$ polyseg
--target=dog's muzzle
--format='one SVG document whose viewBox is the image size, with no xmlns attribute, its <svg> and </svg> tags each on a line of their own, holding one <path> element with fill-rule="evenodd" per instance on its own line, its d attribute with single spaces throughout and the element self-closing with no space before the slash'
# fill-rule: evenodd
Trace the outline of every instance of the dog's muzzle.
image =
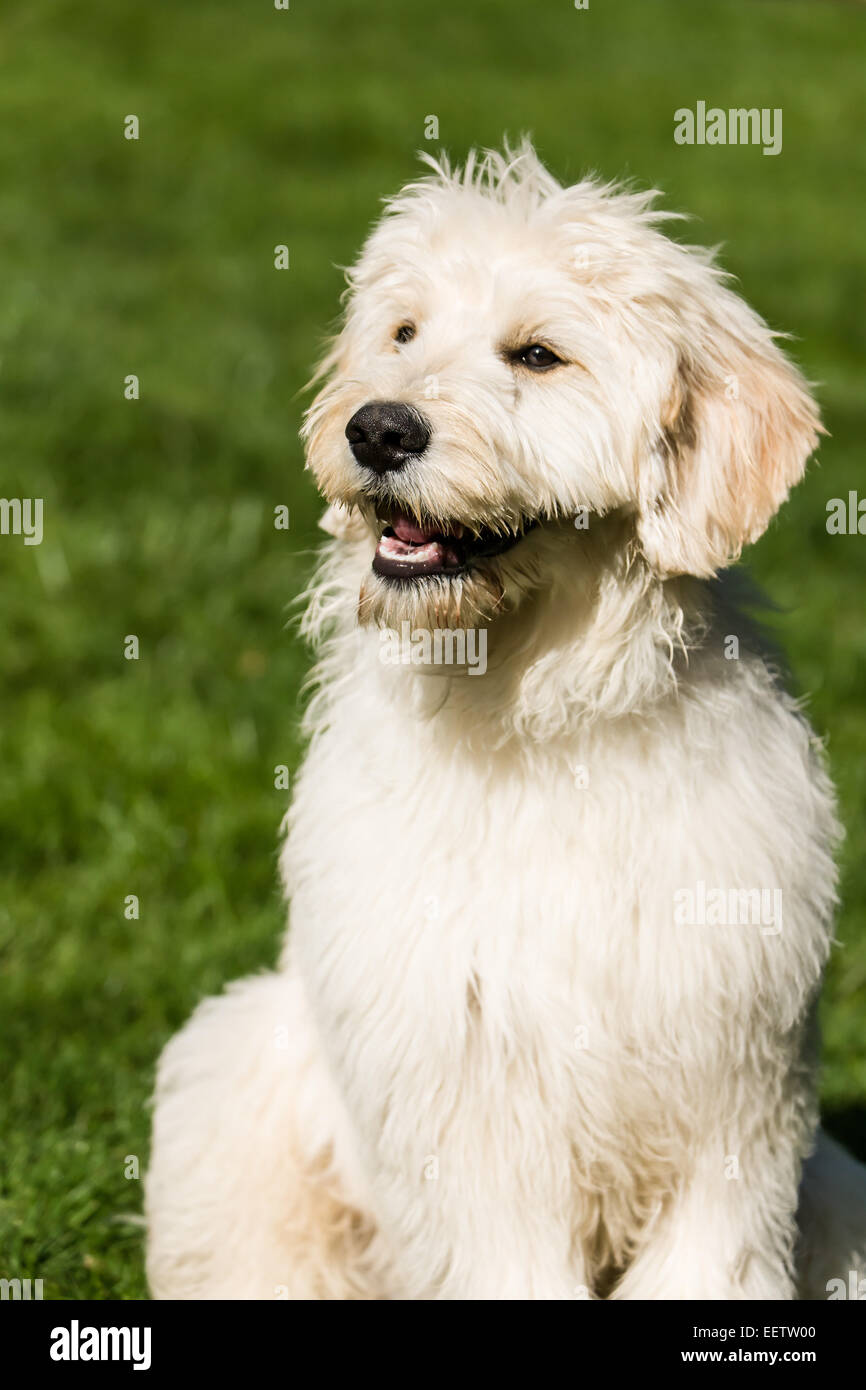
<svg viewBox="0 0 866 1390">
<path fill-rule="evenodd" d="M 431 433 L 429 424 L 420 413 L 404 403 L 392 401 L 366 403 L 353 415 L 346 426 L 345 433 L 355 459 L 363 466 L 380 475 L 401 468 L 410 460 L 423 454 L 429 442 Z"/>
</svg>

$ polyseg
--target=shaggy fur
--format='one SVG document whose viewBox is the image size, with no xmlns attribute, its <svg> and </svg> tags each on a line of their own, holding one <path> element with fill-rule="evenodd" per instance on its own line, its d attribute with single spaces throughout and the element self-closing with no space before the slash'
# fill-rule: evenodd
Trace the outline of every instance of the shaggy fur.
<svg viewBox="0 0 866 1390">
<path fill-rule="evenodd" d="M 863 1171 L 823 1137 L 807 1166 L 797 1236 L 798 1184 L 817 1135 L 814 1011 L 835 910 L 835 801 L 814 736 L 717 572 L 759 535 L 802 472 L 821 428 L 807 385 L 705 252 L 668 240 L 651 197 L 587 180 L 563 189 L 527 147 L 434 169 L 391 202 L 349 277 L 348 308 L 305 425 L 309 466 L 329 504 L 325 556 L 310 594 L 306 628 L 320 650 L 308 720 L 311 746 L 295 787 L 281 864 L 292 924 L 279 967 L 204 1003 L 161 1058 L 147 1199 L 151 1289 L 161 1298 L 746 1299 L 825 1298 L 827 1280 L 866 1274 L 866 1182 Z M 435 529 L 525 533 L 512 548 L 455 574 L 396 581 L 370 569 L 382 524 L 395 510 Z M 377 475 L 354 458 L 344 433 L 352 413 L 371 400 L 408 402 L 431 423 L 430 447 L 399 470 Z M 382 664 L 379 627 L 483 627 L 489 669 Z M 781 891 L 780 927 L 681 922 L 674 905 L 700 882 L 709 889 Z M 514 355 L 528 343 L 545 343 L 563 363 L 533 372 Z"/>
</svg>

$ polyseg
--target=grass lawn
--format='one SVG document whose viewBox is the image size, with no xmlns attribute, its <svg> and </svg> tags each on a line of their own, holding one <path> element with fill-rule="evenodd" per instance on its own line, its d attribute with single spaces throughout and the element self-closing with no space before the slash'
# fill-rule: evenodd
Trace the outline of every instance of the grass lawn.
<svg viewBox="0 0 866 1390">
<path fill-rule="evenodd" d="M 0 20 L 0 439 L 3 497 L 44 497 L 43 545 L 0 536 L 0 650 L 2 654 L 0 980 L 4 1073 L 0 1111 L 0 1276 L 43 1278 L 46 1298 L 145 1297 L 133 1156 L 146 1163 L 153 1064 L 162 1045 L 204 993 L 272 961 L 283 918 L 275 877 L 276 834 L 286 795 L 274 788 L 274 766 L 298 760 L 298 695 L 308 657 L 285 622 L 309 568 L 319 508 L 297 444 L 301 387 L 337 308 L 342 276 L 383 196 L 413 172 L 429 114 L 453 155 L 528 129 L 562 178 L 590 168 L 664 188 L 668 205 L 696 213 L 689 239 L 725 244 L 724 261 L 771 324 L 794 333 L 793 351 L 819 388 L 830 435 L 806 481 L 751 555 L 756 573 L 782 607 L 775 624 L 829 753 L 848 829 L 839 935 L 824 1006 L 824 1100 L 832 1123 L 866 1155 L 866 623 L 866 539 L 826 534 L 825 502 L 863 484 L 866 241 L 864 227 L 866 10 L 830 0 L 595 0 L 582 12 L 565 0 L 446 0 L 414 6 L 392 0 L 293 0 L 287 12 L 264 0 L 155 0 L 135 6 L 104 0 L 6 0 Z M 710 105 L 783 108 L 784 152 L 674 145 L 673 111 L 702 99 Z M 291 269 L 274 269 L 274 245 L 290 247 Z M 273 528 L 273 508 L 290 506 L 290 530 Z M 122 138 L 126 115 L 139 116 L 140 140 Z M 124 377 L 139 376 L 140 400 L 124 399 Z M 139 637 L 139 660 L 123 658 L 127 635 Z M 141 914 L 128 920 L 123 902 L 134 893 Z"/>
</svg>

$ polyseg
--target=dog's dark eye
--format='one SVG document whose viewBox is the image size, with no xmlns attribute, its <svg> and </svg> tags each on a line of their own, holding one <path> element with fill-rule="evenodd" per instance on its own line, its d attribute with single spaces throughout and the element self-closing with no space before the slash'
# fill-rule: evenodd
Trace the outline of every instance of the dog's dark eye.
<svg viewBox="0 0 866 1390">
<path fill-rule="evenodd" d="M 395 341 L 402 344 L 407 342 L 414 338 L 416 331 L 415 325 L 409 321 L 400 325 L 395 332 L 393 336 Z"/>
<path fill-rule="evenodd" d="M 549 349 L 541 344 L 531 344 L 516 350 L 511 354 L 512 360 L 537 371 L 545 371 L 562 364 L 562 359 Z"/>
</svg>

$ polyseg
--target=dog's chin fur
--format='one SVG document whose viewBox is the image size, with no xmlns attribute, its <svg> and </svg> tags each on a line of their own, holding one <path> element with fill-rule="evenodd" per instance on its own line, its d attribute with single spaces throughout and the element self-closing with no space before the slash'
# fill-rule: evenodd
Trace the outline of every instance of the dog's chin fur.
<svg viewBox="0 0 866 1390">
<path fill-rule="evenodd" d="M 519 598 L 519 590 L 506 584 L 503 577 L 497 576 L 498 566 L 492 565 L 470 573 L 447 576 L 438 576 L 402 581 L 381 576 L 372 571 L 361 583 L 357 610 L 359 623 L 363 626 L 373 625 L 382 628 L 398 628 L 406 620 L 415 628 L 430 630 L 445 628 L 454 629 L 485 626 L 509 609 Z"/>
<path fill-rule="evenodd" d="M 806 384 L 707 258 L 663 238 L 648 198 L 587 182 L 562 190 L 527 149 L 452 172 L 444 165 L 393 202 L 351 276 L 347 317 L 305 425 L 309 464 L 331 506 L 323 523 L 331 535 L 308 596 L 305 630 L 319 648 L 306 722 L 311 746 L 296 781 L 280 864 L 293 922 L 279 967 L 205 1003 L 161 1059 L 148 1196 L 150 1285 L 164 1298 L 483 1298 L 778 1299 L 827 1297 L 827 1280 L 866 1276 L 866 1175 L 817 1134 L 814 1007 L 832 935 L 839 828 L 820 747 L 719 571 L 761 531 L 803 470 L 820 426 Z M 387 485 L 410 516 L 502 528 L 523 517 L 539 523 L 510 549 L 454 576 L 395 582 L 372 570 L 378 534 L 371 517 Z M 385 483 L 357 464 L 345 440 L 346 421 L 367 399 L 404 400 L 430 417 L 430 448 Z M 422 629 L 483 627 L 488 667 L 480 679 L 448 667 L 440 681 L 379 660 L 381 632 L 405 624 Z M 676 920 L 675 896 L 700 881 L 734 891 L 777 888 L 785 895 L 779 932 Z M 506 347 L 548 332 L 568 363 L 537 379 L 515 367 Z M 394 327 L 412 317 L 416 338 L 397 346 Z M 572 252 L 591 249 L 589 270 Z"/>
</svg>

